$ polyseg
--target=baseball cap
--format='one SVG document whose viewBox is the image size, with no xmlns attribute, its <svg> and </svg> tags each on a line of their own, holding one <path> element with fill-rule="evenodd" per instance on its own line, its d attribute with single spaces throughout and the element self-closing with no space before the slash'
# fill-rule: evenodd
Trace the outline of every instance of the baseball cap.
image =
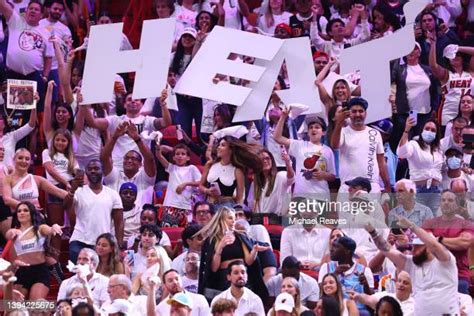
<svg viewBox="0 0 474 316">
<path fill-rule="evenodd" d="M 391 134 L 391 133 L 393 129 L 393 124 L 389 119 L 385 119 L 373 123 L 370 126 L 375 129 L 382 133 L 387 134 Z"/>
<path fill-rule="evenodd" d="M 445 153 L 446 157 L 449 154 L 453 153 L 458 156 L 463 156 L 463 149 L 458 146 L 452 146 L 446 150 Z"/>
<path fill-rule="evenodd" d="M 305 122 L 305 129 L 307 132 L 307 127 L 311 124 L 316 123 L 321 126 L 322 130 L 325 131 L 327 130 L 327 126 L 324 120 L 319 117 L 320 116 L 314 115 L 306 115 L 304 122 Z"/>
<path fill-rule="evenodd" d="M 168 299 L 167 303 L 171 305 L 174 302 L 176 302 L 184 306 L 186 306 L 190 308 L 192 308 L 192 304 L 191 300 L 187 294 L 183 293 L 179 292 L 181 293 L 177 293 L 174 295 L 169 299 Z"/>
<path fill-rule="evenodd" d="M 313 60 L 320 57 L 324 57 L 329 60 L 329 56 L 323 51 L 316 51 L 313 55 Z"/>
<path fill-rule="evenodd" d="M 348 106 L 349 109 L 353 106 L 359 105 L 363 107 L 366 111 L 368 107 L 368 103 L 364 98 L 358 97 L 354 97 L 356 98 L 353 98 L 349 101 Z"/>
<path fill-rule="evenodd" d="M 351 238 L 346 236 L 342 236 L 337 239 L 337 242 L 342 245 L 347 249 L 348 249 L 352 252 L 355 252 L 356 248 L 356 242 Z"/>
<path fill-rule="evenodd" d="M 182 36 L 186 34 L 188 34 L 195 38 L 197 37 L 197 32 L 194 28 L 190 27 L 188 27 L 184 29 L 181 35 Z"/>
<path fill-rule="evenodd" d="M 411 241 L 411 243 L 409 244 L 414 245 L 424 245 L 424 243 L 420 238 L 416 237 Z"/>
<path fill-rule="evenodd" d="M 361 186 L 362 188 L 366 189 L 367 193 L 371 191 L 371 184 L 369 179 L 367 178 L 361 177 L 357 177 L 353 179 L 345 182 L 346 185 L 353 187 L 357 186 Z"/>
<path fill-rule="evenodd" d="M 278 24 L 275 28 L 275 29 L 282 28 L 289 34 L 291 35 L 292 34 L 292 30 L 290 26 L 288 24 L 284 23 L 282 23 Z"/>
<path fill-rule="evenodd" d="M 285 311 L 289 313 L 291 313 L 295 307 L 295 304 L 293 296 L 288 293 L 282 293 L 277 296 L 275 303 L 275 307 L 274 310 L 277 311 Z"/>
<path fill-rule="evenodd" d="M 137 187 L 134 183 L 130 182 L 124 182 L 120 187 L 119 192 L 123 192 L 122 191 L 127 189 L 133 191 L 135 193 L 137 193 Z"/>
</svg>

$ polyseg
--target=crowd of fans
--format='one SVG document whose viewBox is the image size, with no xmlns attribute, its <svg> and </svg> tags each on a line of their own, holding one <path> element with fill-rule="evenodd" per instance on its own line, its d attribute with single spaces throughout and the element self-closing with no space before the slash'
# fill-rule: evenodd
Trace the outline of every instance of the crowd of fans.
<svg viewBox="0 0 474 316">
<path fill-rule="evenodd" d="M 343 49 L 392 34 L 405 25 L 404 0 L 210 0 L 131 0 L 124 20 L 134 11 L 158 18 L 176 17 L 175 38 L 169 66 L 168 87 L 159 87 L 161 98 L 132 99 L 133 74 L 116 75 L 110 103 L 82 105 L 81 84 L 89 30 L 95 24 L 107 24 L 121 17 L 108 17 L 106 9 L 116 1 L 68 0 L 0 0 L 0 232 L 3 250 L 0 265 L 2 295 L 8 315 L 239 315 L 326 315 L 455 315 L 474 316 L 474 204 L 473 187 L 474 1 L 464 0 L 431 0 L 413 25 L 416 42 L 411 53 L 390 63 L 392 116 L 376 122 L 367 122 L 367 110 L 377 106 L 360 97 L 359 73 L 339 74 L 338 57 Z M 284 64 L 275 86 L 261 121 L 232 122 L 236 107 L 171 91 L 215 25 L 283 39 L 306 36 L 310 39 L 323 114 L 301 115 L 301 105 L 285 105 L 275 92 L 290 87 Z M 36 110 L 9 109 L 7 79 L 36 81 Z M 122 36 L 121 51 L 139 47 L 129 27 Z M 214 82 L 227 81 L 240 86 L 249 82 L 217 73 Z M 230 54 L 235 62 L 254 63 L 254 57 Z M 54 309 L 49 305 L 9 304 L 13 302 L 46 302 L 54 300 Z M 176 102 L 178 111 L 168 109 L 169 102 Z M 59 289 L 51 292 L 53 282 Z"/>
</svg>

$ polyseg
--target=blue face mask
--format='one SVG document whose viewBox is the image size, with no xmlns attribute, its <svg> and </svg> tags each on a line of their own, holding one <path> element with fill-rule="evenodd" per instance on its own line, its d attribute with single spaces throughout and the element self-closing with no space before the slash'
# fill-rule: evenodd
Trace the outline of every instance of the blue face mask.
<svg viewBox="0 0 474 316">
<path fill-rule="evenodd" d="M 424 130 L 423 131 L 421 135 L 421 136 L 424 142 L 428 143 L 429 144 L 433 142 L 436 136 L 436 133 L 430 131 Z"/>
<path fill-rule="evenodd" d="M 449 158 L 448 157 L 447 162 L 448 168 L 452 170 L 458 169 L 462 166 L 461 165 L 462 160 L 459 158 L 454 156 Z"/>
</svg>

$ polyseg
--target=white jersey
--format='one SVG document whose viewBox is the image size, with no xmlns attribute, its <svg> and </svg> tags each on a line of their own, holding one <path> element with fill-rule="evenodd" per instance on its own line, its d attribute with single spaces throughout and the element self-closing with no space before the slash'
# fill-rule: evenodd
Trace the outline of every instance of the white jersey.
<svg viewBox="0 0 474 316">
<path fill-rule="evenodd" d="M 463 95 L 467 94 L 471 94 L 471 87 L 473 86 L 473 82 L 471 74 L 467 72 L 463 72 L 460 75 L 456 73 L 449 72 L 449 77 L 446 83 L 442 88 L 442 99 L 440 107 L 441 121 L 444 127 L 448 122 L 456 117 L 458 113 L 460 100 Z"/>
</svg>

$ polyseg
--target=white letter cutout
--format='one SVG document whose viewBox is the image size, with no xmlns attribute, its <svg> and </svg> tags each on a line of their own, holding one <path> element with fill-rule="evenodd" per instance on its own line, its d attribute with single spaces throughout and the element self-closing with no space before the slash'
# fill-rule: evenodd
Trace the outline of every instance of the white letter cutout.
<svg viewBox="0 0 474 316">
<path fill-rule="evenodd" d="M 390 61 L 405 56 L 411 52 L 415 46 L 414 25 L 416 16 L 423 10 L 428 3 L 428 0 L 411 0 L 405 4 L 403 8 L 406 19 L 406 25 L 402 28 L 390 35 L 342 50 L 340 56 L 341 74 L 348 73 L 356 70 L 360 70 L 361 79 L 360 81 L 362 96 L 369 102 L 366 123 L 369 123 L 390 117 L 392 114 L 391 106 L 388 100 L 390 93 Z"/>
<path fill-rule="evenodd" d="M 169 58 L 172 46 L 175 27 L 175 19 L 169 18 L 144 21 L 141 37 L 140 50 L 120 51 L 123 23 L 117 23 L 106 25 L 98 25 L 91 28 L 85 64 L 82 91 L 85 104 L 110 102 L 113 91 L 115 73 L 136 72 L 135 83 L 133 91 L 133 99 L 161 96 L 162 89 L 166 86 L 169 63 Z"/>
</svg>

